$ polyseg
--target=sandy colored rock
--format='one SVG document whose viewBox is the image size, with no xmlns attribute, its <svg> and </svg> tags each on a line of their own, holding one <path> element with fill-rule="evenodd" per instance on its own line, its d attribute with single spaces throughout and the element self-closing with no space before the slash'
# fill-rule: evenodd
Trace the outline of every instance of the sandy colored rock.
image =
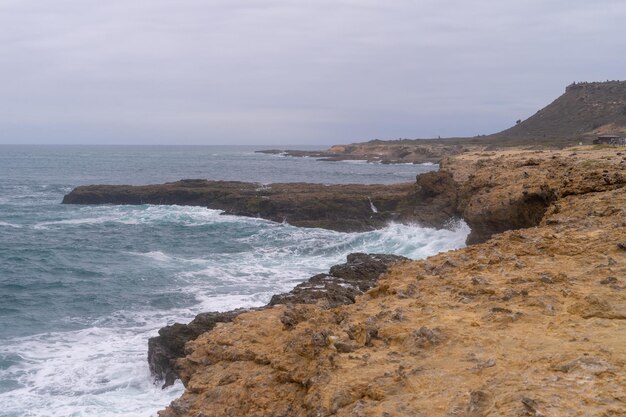
<svg viewBox="0 0 626 417">
<path fill-rule="evenodd" d="M 626 158 L 618 148 L 600 149 L 588 146 L 576 150 L 568 149 L 557 151 L 539 151 L 517 150 L 490 152 L 470 152 L 442 162 L 442 169 L 451 173 L 459 188 L 459 201 L 457 210 L 469 225 L 472 231 L 468 239 L 468 243 L 482 243 L 494 234 L 508 230 L 535 226 L 539 224 L 545 213 L 557 200 L 570 195 L 578 195 L 615 189 L 623 187 L 626 182 Z"/>
<path fill-rule="evenodd" d="M 250 309 L 240 309 L 224 312 L 210 312 L 200 313 L 188 324 L 175 323 L 160 329 L 158 336 L 150 338 L 148 342 L 148 362 L 151 373 L 155 380 L 163 383 L 163 388 L 172 385 L 179 376 L 175 363 L 177 359 L 185 357 L 185 345 L 200 335 L 213 329 L 219 323 L 231 322 L 239 315 L 247 311 L 258 311 L 277 304 L 287 304 L 288 308 L 281 314 L 280 321 L 287 328 L 293 328 L 298 323 L 307 319 L 307 309 L 298 307 L 298 304 L 322 304 L 328 308 L 354 303 L 357 296 L 375 286 L 379 277 L 393 265 L 410 260 L 406 257 L 384 254 L 352 253 L 348 255 L 345 263 L 332 266 L 328 273 L 315 275 L 286 293 L 274 295 L 267 306 Z M 339 350 L 349 351 L 353 348 L 351 344 L 338 342 L 336 345 Z M 220 382 L 223 386 L 226 380 L 230 381 L 231 376 Z"/>
<path fill-rule="evenodd" d="M 356 303 L 335 308 L 315 304 L 298 306 L 297 319 L 288 327 L 281 320 L 291 307 L 279 306 L 262 311 L 241 314 L 231 323 L 220 324 L 187 345 L 188 356 L 176 363 L 186 387 L 185 394 L 160 413 L 160 417 L 207 416 L 587 416 L 616 417 L 626 415 L 626 252 L 619 245 L 626 241 L 626 193 L 623 180 L 624 167 L 622 156 L 588 150 L 568 158 L 562 153 L 535 154 L 531 163 L 529 154 L 493 155 L 475 173 L 467 172 L 468 184 L 487 184 L 489 164 L 494 188 L 476 191 L 487 210 L 496 210 L 501 201 L 518 201 L 524 189 L 523 171 L 535 169 L 530 176 L 558 187 L 534 227 L 503 232 L 484 243 L 395 266 L 381 278 L 378 285 L 356 299 Z M 463 176 L 462 168 L 476 165 L 477 160 L 459 160 L 454 176 Z"/>
</svg>

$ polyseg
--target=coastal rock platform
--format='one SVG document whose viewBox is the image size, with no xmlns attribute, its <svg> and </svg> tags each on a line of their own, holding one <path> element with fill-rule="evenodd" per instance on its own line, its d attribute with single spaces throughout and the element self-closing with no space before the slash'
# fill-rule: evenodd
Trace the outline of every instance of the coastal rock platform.
<svg viewBox="0 0 626 417">
<path fill-rule="evenodd" d="M 458 186 L 458 207 L 480 232 L 480 243 L 417 261 L 399 263 L 387 270 L 375 286 L 355 298 L 355 303 L 332 306 L 326 299 L 313 304 L 285 304 L 240 314 L 230 323 L 222 323 L 185 345 L 186 356 L 175 363 L 187 391 L 159 415 L 163 417 L 214 416 L 572 416 L 585 415 L 611 417 L 624 415 L 626 408 L 626 209 L 626 158 L 619 149 L 584 149 L 553 152 L 514 151 L 509 153 L 467 154 L 448 160 L 443 168 Z M 480 215 L 495 219 L 481 230 Z"/>
<path fill-rule="evenodd" d="M 156 185 L 135 186 L 125 185 L 97 185 L 79 186 L 64 197 L 63 204 L 132 204 L 189 205 L 221 210 L 226 214 L 256 217 L 278 222 L 285 222 L 298 227 L 317 227 L 344 232 L 367 231 L 385 227 L 389 222 L 417 223 L 427 226 L 439 228 L 445 227 L 451 216 L 455 216 L 455 205 L 450 203 L 450 199 L 456 200 L 456 190 L 438 185 L 431 179 L 443 175 L 449 178 L 449 174 L 429 173 L 423 184 L 363 185 L 359 184 L 337 185 L 311 184 L 307 183 L 262 184 L 231 181 L 186 180 Z M 441 194 L 451 192 L 450 196 Z"/>
</svg>

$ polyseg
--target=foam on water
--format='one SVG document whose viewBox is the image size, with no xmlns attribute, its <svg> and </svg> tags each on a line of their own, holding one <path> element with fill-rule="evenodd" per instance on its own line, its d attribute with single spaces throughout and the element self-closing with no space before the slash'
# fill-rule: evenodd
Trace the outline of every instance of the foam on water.
<svg viewBox="0 0 626 417">
<path fill-rule="evenodd" d="M 242 222 L 241 216 L 223 215 L 221 211 L 191 206 L 178 206 L 138 205 L 136 206 L 95 206 L 81 207 L 74 211 L 69 211 L 58 215 L 69 217 L 48 221 L 35 223 L 32 228 L 39 229 L 47 229 L 51 227 L 60 227 L 76 225 L 97 225 L 107 223 L 114 223 L 130 225 L 143 224 L 161 224 L 170 223 L 185 226 L 199 226 L 208 224 Z M 268 222 L 264 219 L 247 218 L 249 223 Z"/>
<path fill-rule="evenodd" d="M 347 160 L 343 160 L 339 161 L 342 162 L 350 164 L 366 164 L 370 162 L 367 160 L 353 160 L 345 159 Z"/>
<path fill-rule="evenodd" d="M 7 227 L 16 228 L 20 228 L 23 227 L 19 225 L 6 222 L 0 221 L 0 227 Z"/>
<path fill-rule="evenodd" d="M 318 229 L 303 229 L 259 219 L 223 215 L 218 211 L 195 207 L 159 206 L 77 206 L 60 204 L 64 194 L 80 184 L 109 183 L 149 184 L 191 178 L 255 181 L 263 184 L 294 181 L 310 181 L 320 183 L 394 183 L 414 180 L 416 173 L 433 170 L 429 168 L 360 163 L 332 164 L 311 158 L 277 158 L 233 148 L 123 147 L 6 147 L 1 150 L 0 189 L 0 417 L 45 416 L 153 416 L 183 391 L 180 383 L 164 391 L 150 379 L 147 362 L 147 342 L 163 325 L 189 321 L 201 311 L 220 311 L 266 304 L 273 294 L 290 290 L 294 285 L 343 261 L 348 253 L 357 251 L 396 253 L 415 258 L 462 246 L 468 229 L 463 224 L 451 231 L 437 231 L 414 226 L 392 225 L 382 230 L 363 233 L 341 233 Z"/>
<path fill-rule="evenodd" d="M 0 376 L 5 392 L 0 389 L 1 416 L 65 417 L 70 416 L 151 416 L 182 392 L 182 386 L 178 384 L 164 391 L 153 384 L 146 365 L 146 353 L 147 339 L 155 333 L 161 323 L 154 320 L 139 327 L 91 327 L 80 331 L 42 334 L 30 337 L 12 340 L 0 346 L 0 358 L 17 353 L 20 359 L 17 363 L 0 370 Z"/>
<path fill-rule="evenodd" d="M 86 328 L 76 331 L 47 333 L 9 340 L 0 347 L 0 357 L 5 364 L 0 369 L 2 416 L 152 416 L 182 392 L 180 383 L 164 391 L 154 385 L 149 374 L 146 359 L 147 341 L 162 326 L 176 321 L 187 322 L 201 311 L 223 311 L 235 308 L 264 305 L 274 293 L 286 291 L 315 273 L 327 271 L 331 265 L 345 261 L 345 256 L 350 252 L 390 253 L 419 258 L 462 246 L 468 231 L 467 226 L 461 223 L 454 230 L 437 230 L 408 225 L 392 224 L 385 229 L 363 233 L 342 233 L 319 229 L 305 229 L 235 216 L 222 216 L 214 210 L 191 207 L 158 207 L 150 206 L 116 207 L 110 206 L 81 210 L 76 219 L 47 222 L 46 227 L 87 227 L 108 222 L 162 224 L 174 221 L 185 226 L 228 222 L 257 227 L 255 233 L 236 238 L 237 243 L 257 249 L 240 253 L 209 254 L 205 257 L 187 257 L 168 253 L 167 248 L 145 252 L 129 252 L 130 255 L 172 270 L 172 287 L 168 290 L 189 293 L 195 301 L 187 307 L 167 310 L 119 311 L 90 323 Z"/>
</svg>

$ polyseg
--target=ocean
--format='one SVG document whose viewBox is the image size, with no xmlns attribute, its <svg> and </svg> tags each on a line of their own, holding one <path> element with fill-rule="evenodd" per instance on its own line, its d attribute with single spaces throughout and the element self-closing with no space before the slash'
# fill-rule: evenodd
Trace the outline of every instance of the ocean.
<svg viewBox="0 0 626 417">
<path fill-rule="evenodd" d="M 438 168 L 432 165 L 383 165 L 363 161 L 335 162 L 254 153 L 260 147 L 91 146 L 0 146 L 0 417 L 47 416 L 153 416 L 184 391 L 180 382 L 164 390 L 150 378 L 147 362 L 147 342 L 163 325 L 190 321 L 197 313 L 263 305 L 276 293 L 290 290 L 294 285 L 343 261 L 348 253 L 360 251 L 403 255 L 416 259 L 463 246 L 469 230 L 463 223 L 454 230 L 437 230 L 411 225 L 391 224 L 383 230 L 361 233 L 342 233 L 318 229 L 299 228 L 260 219 L 221 215 L 219 211 L 196 207 L 168 206 L 81 206 L 61 204 L 62 197 L 74 187 L 87 184 L 149 184 L 191 178 L 251 181 L 257 182 L 390 183 L 413 181 L 416 174 Z"/>
</svg>

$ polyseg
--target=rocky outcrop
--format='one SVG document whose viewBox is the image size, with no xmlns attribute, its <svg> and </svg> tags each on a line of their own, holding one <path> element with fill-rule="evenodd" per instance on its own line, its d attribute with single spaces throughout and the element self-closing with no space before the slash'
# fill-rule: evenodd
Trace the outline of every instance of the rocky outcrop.
<svg viewBox="0 0 626 417">
<path fill-rule="evenodd" d="M 415 164 L 432 163 L 438 163 L 442 158 L 459 154 L 476 146 L 464 145 L 444 140 L 411 140 L 385 141 L 376 140 L 368 142 L 345 145 L 335 145 L 324 151 L 282 150 L 275 149 L 258 151 L 258 153 L 273 154 L 280 154 L 295 157 L 310 157 L 325 161 L 364 160 L 374 163 L 392 164 L 397 163 L 411 163 Z"/>
<path fill-rule="evenodd" d="M 419 222 L 425 226 L 444 227 L 447 218 L 435 210 L 428 211 L 428 204 L 423 204 L 424 209 L 417 213 L 414 209 L 416 198 L 413 184 L 375 185 L 331 185 L 296 183 L 261 185 L 253 183 L 198 180 L 184 180 L 176 182 L 156 185 L 137 186 L 119 185 L 94 185 L 77 187 L 64 197 L 63 204 L 170 204 L 199 206 L 222 210 L 227 214 L 231 214 L 262 218 L 278 222 L 284 222 L 301 227 L 317 227 L 340 231 L 365 231 L 383 227 L 392 221 L 403 222 Z"/>
<path fill-rule="evenodd" d="M 148 348 L 148 361 L 150 370 L 155 379 L 163 382 L 164 388 L 173 384 L 178 377 L 174 369 L 175 361 L 185 356 L 184 347 L 187 342 L 191 340 L 195 340 L 199 335 L 211 330 L 219 323 L 231 322 L 236 316 L 247 310 L 241 309 L 239 310 L 224 312 L 211 312 L 198 314 L 191 323 L 185 324 L 176 323 L 172 325 L 163 327 L 159 331 L 159 336 L 149 339 Z"/>
<path fill-rule="evenodd" d="M 550 206 L 566 196 L 611 190 L 624 187 L 626 183 L 626 169 L 625 154 L 617 148 L 605 150 L 586 147 L 575 151 L 570 150 L 554 151 L 518 151 L 469 153 L 442 162 L 442 168 L 450 173 L 459 185 L 459 199 L 457 210 L 470 227 L 471 232 L 467 244 L 484 242 L 494 234 L 509 230 L 537 226 Z"/>
<path fill-rule="evenodd" d="M 406 257 L 380 254 L 353 253 L 348 255 L 346 263 L 332 266 L 328 274 L 320 274 L 297 286 L 290 292 L 273 296 L 268 306 L 283 304 L 309 304 L 322 303 L 330 308 L 353 303 L 356 297 L 374 286 L 380 275 L 387 271 L 392 265 L 408 261 Z M 185 344 L 196 339 L 199 335 L 211 331 L 220 323 L 228 323 L 244 312 L 264 310 L 264 307 L 254 309 L 241 309 L 225 312 L 211 312 L 198 314 L 194 320 L 187 324 L 176 323 L 159 329 L 159 336 L 151 338 L 148 345 L 148 361 L 151 373 L 157 381 L 163 381 L 163 388 L 173 384 L 178 377 L 175 361 L 185 357 Z M 281 318 L 285 326 L 294 325 L 299 319 L 297 315 L 287 314 Z"/>
<path fill-rule="evenodd" d="M 318 227 L 341 231 L 363 231 L 384 227 L 390 222 L 416 223 L 437 228 L 449 227 L 452 219 L 463 218 L 471 228 L 468 244 L 484 242 L 493 235 L 508 230 L 537 226 L 548 208 L 558 200 L 569 195 L 610 190 L 623 187 L 626 178 L 624 156 L 620 148 L 598 149 L 588 147 L 577 150 L 545 151 L 514 150 L 495 152 L 467 152 L 452 158 L 442 160 L 440 171 L 418 175 L 415 184 L 375 185 L 274 184 L 266 186 L 251 183 L 197 180 L 187 180 L 159 185 L 137 186 L 96 185 L 78 187 L 64 198 L 64 204 L 173 204 L 202 206 L 222 210 L 226 213 L 263 218 L 302 227 Z"/>
<path fill-rule="evenodd" d="M 336 307 L 340 305 L 354 303 L 356 296 L 373 287 L 377 281 L 379 276 L 385 272 L 390 266 L 400 262 L 408 261 L 408 258 L 393 255 L 355 253 L 348 255 L 346 263 L 331 267 L 328 274 L 317 274 L 304 283 L 298 285 L 290 292 L 273 296 L 268 306 L 283 304 L 315 304 L 322 301 L 329 307 Z"/>
<path fill-rule="evenodd" d="M 454 219 L 461 218 L 461 212 L 458 207 L 459 199 L 459 184 L 455 182 L 451 173 L 444 170 L 426 173 L 417 176 L 415 187 L 415 197 L 413 201 L 413 215 L 420 224 L 444 224 Z"/>
<path fill-rule="evenodd" d="M 487 214 L 499 210 L 498 199 L 523 204 L 523 192 L 545 183 L 547 195 L 539 221 L 531 227 L 499 233 L 486 242 L 422 260 L 398 264 L 389 270 L 374 287 L 356 298 L 356 302 L 331 308 L 327 300 L 315 304 L 279 305 L 264 310 L 244 313 L 187 344 L 187 356 L 176 363 L 186 388 L 185 394 L 160 413 L 160 417 L 215 416 L 486 416 L 621 416 L 626 408 L 626 388 L 622 380 L 626 367 L 626 297 L 626 190 L 619 176 L 624 174 L 624 157 L 615 153 L 573 151 L 570 160 L 562 154 L 540 154 L 532 162 L 527 154 L 481 156 L 460 161 L 448 171 L 467 188 L 460 198 L 468 211 L 477 212 L 479 202 Z M 473 186 L 488 179 L 492 185 L 484 194 Z M 515 177 L 526 170 L 528 178 Z M 560 182 L 557 188 L 553 182 L 554 175 Z M 527 172 L 534 167 L 543 172 Z M 464 194 L 472 190 L 480 195 Z"/>
</svg>

